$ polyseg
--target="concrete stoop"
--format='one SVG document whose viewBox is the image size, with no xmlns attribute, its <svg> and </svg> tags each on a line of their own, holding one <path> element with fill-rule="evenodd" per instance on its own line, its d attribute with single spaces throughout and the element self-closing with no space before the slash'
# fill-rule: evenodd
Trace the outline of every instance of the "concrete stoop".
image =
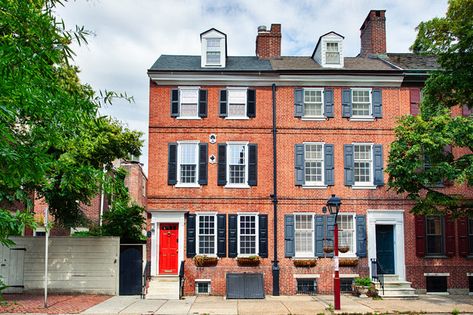
<svg viewBox="0 0 473 315">
<path fill-rule="evenodd" d="M 151 278 L 146 296 L 146 299 L 173 300 L 179 300 L 179 276 L 157 276 Z"/>
<path fill-rule="evenodd" d="M 380 282 L 375 282 L 375 286 L 378 291 L 379 295 L 384 299 L 419 299 L 415 289 L 411 287 L 411 282 L 400 280 L 397 275 L 384 275 L 384 293 Z"/>
</svg>

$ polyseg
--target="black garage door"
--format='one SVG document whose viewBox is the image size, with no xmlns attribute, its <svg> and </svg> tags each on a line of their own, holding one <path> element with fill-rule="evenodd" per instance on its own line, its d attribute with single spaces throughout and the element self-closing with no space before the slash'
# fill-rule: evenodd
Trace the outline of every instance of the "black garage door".
<svg viewBox="0 0 473 315">
<path fill-rule="evenodd" d="M 228 299 L 264 299 L 264 292 L 263 273 L 228 273 L 226 277 L 226 289 Z"/>
</svg>

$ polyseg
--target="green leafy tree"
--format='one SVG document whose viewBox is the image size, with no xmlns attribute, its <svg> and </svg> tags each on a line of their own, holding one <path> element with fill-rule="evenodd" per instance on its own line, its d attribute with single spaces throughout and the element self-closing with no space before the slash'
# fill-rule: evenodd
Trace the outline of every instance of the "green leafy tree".
<svg viewBox="0 0 473 315">
<path fill-rule="evenodd" d="M 66 226 L 73 226 L 82 220 L 80 205 L 89 203 L 91 198 L 99 192 L 104 178 L 103 169 L 113 172 L 110 161 L 125 157 L 129 154 L 139 155 L 142 143 L 139 132 L 129 130 L 116 121 L 97 115 L 101 106 L 111 103 L 114 98 L 119 97 L 131 100 L 127 95 L 108 91 L 96 93 L 90 86 L 81 83 L 78 77 L 78 68 L 71 64 L 74 54 L 70 47 L 72 41 L 83 45 L 89 32 L 79 27 L 69 31 L 62 20 L 54 15 L 55 5 L 63 5 L 58 0 L 1 0 L 0 6 L 0 204 L 22 202 L 27 214 L 31 211 L 33 202 L 32 197 L 35 193 L 46 199 L 57 223 Z M 14 230 L 30 221 L 23 221 L 17 216 L 9 216 L 6 209 L 0 209 L 1 215 L 9 219 Z M 5 233 L 0 233 L 0 243 L 5 240 Z"/>
<path fill-rule="evenodd" d="M 473 0 L 450 0 L 448 10 L 445 17 L 433 19 L 419 24 L 417 37 L 411 49 L 416 53 L 435 55 L 440 66 L 438 70 L 432 72 L 426 82 L 421 103 L 421 115 L 414 117 L 410 116 L 402 118 L 395 131 L 397 140 L 392 143 L 387 171 L 390 175 L 389 186 L 399 193 L 405 193 L 416 202 L 412 212 L 421 213 L 447 212 L 456 215 L 472 212 L 473 203 L 466 193 L 470 192 L 473 181 L 473 121 L 472 117 L 452 116 L 452 108 L 459 107 L 473 108 Z M 439 189 L 439 182 L 444 185 L 455 184 L 464 188 L 461 193 L 448 193 L 448 189 Z M 456 153 L 454 157 L 447 148 L 453 148 Z"/>
</svg>

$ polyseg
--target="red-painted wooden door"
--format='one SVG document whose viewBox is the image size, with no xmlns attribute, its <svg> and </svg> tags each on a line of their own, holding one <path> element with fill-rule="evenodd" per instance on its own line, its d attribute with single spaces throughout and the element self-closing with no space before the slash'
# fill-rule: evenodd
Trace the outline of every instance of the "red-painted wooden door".
<svg viewBox="0 0 473 315">
<path fill-rule="evenodd" d="M 178 270 L 178 223 L 161 223 L 160 226 L 159 253 L 159 274 L 177 274 Z"/>
</svg>

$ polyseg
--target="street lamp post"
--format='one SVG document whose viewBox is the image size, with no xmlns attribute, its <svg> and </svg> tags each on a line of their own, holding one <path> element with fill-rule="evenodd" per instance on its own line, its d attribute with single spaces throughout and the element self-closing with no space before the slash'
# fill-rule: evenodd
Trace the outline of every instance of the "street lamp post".
<svg viewBox="0 0 473 315">
<path fill-rule="evenodd" d="M 337 219 L 341 204 L 341 199 L 334 194 L 327 200 L 327 207 L 323 207 L 322 212 L 326 213 L 328 208 L 330 214 L 335 216 L 334 225 L 334 306 L 335 310 L 341 310 L 340 296 L 341 298 L 340 281 L 339 273 L 338 242 L 338 228 Z"/>
</svg>

